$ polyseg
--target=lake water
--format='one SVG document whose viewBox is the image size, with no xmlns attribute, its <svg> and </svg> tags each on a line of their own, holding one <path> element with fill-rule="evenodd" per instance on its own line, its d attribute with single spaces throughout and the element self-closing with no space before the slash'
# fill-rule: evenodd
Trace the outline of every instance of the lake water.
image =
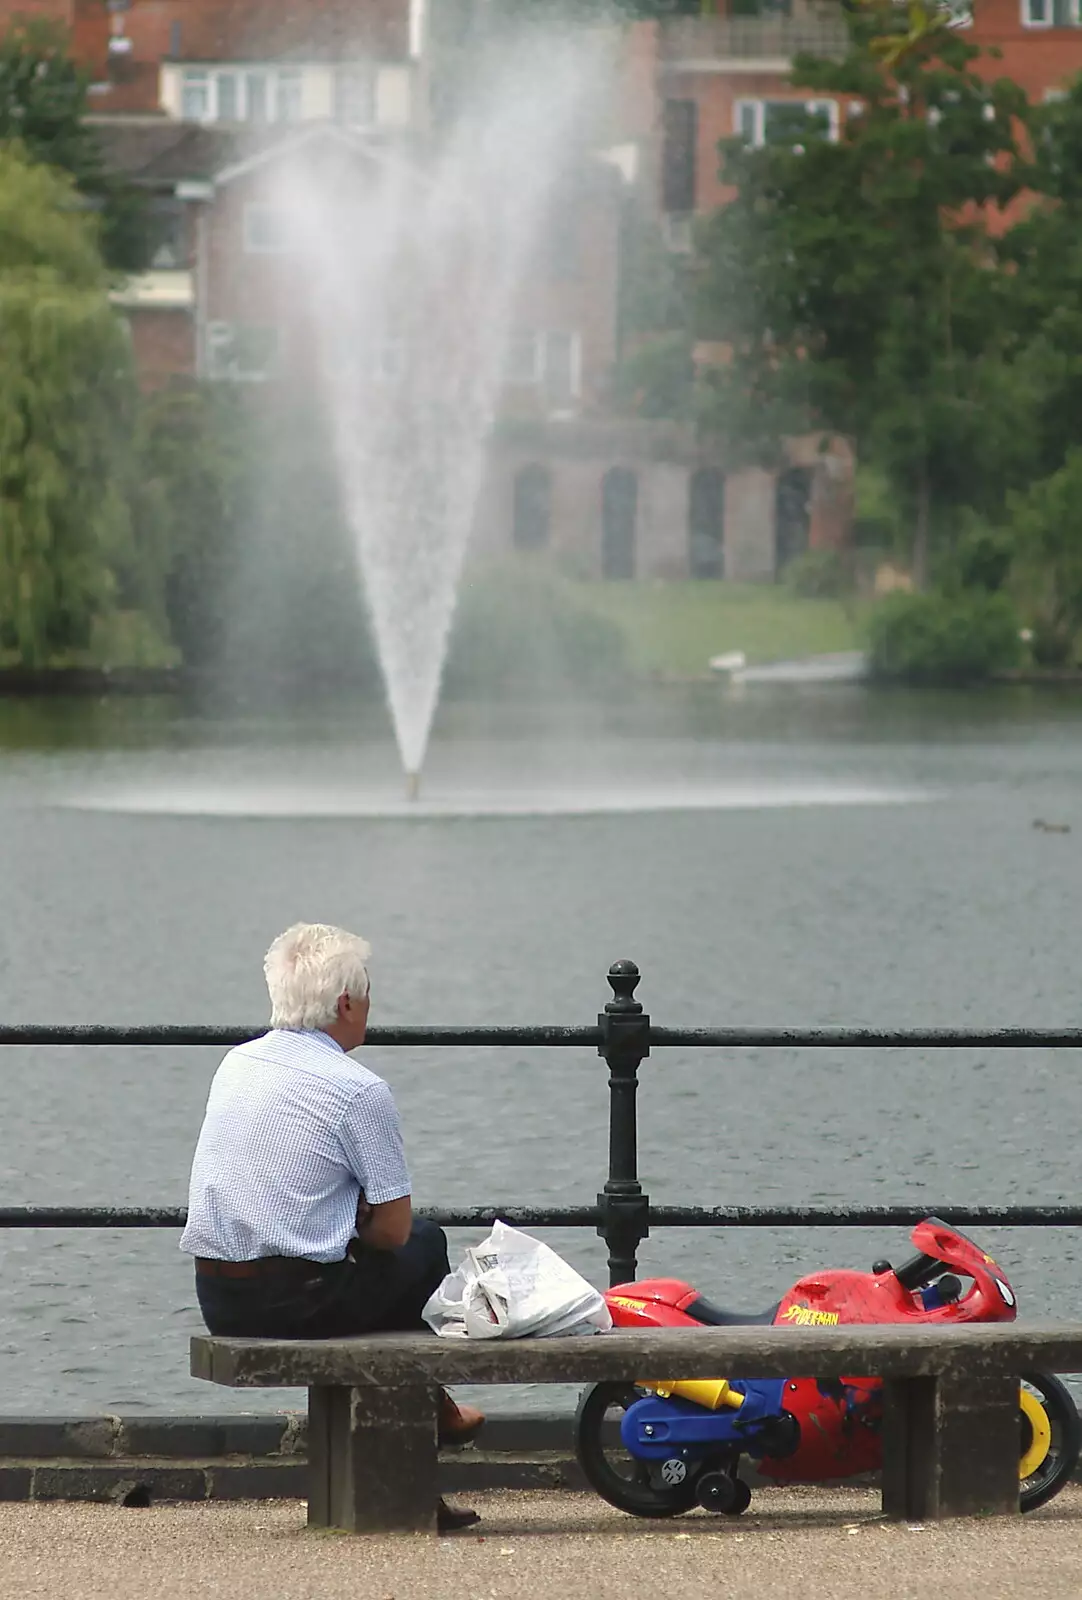
<svg viewBox="0 0 1082 1600">
<path fill-rule="evenodd" d="M 315 715 L 197 717 L 173 700 L 0 701 L 0 1015 L 5 1022 L 257 1024 L 266 1012 L 260 958 L 271 937 L 297 918 L 342 922 L 372 939 L 374 1020 L 431 1024 L 592 1023 L 612 959 L 630 955 L 644 971 L 639 994 L 657 1022 L 673 1025 L 1076 1025 L 1080 1022 L 1078 922 L 1082 875 L 1082 696 L 1021 690 L 968 698 L 889 695 L 849 686 L 732 691 L 717 685 L 578 710 L 444 708 L 418 808 L 403 804 L 386 723 L 379 708 L 341 704 Z M 657 1052 L 641 1069 L 640 1169 L 650 1196 L 664 1203 L 1078 1203 L 1082 1089 L 1075 1052 Z M 0 1337 L 7 1413 L 257 1409 L 298 1403 L 302 1397 L 214 1391 L 186 1376 L 187 1336 L 199 1327 L 190 1272 L 173 1232 L 10 1231 L 0 1235 Z M 606 1176 L 605 1067 L 590 1051 L 372 1051 L 364 1058 L 391 1081 L 404 1120 L 418 1204 L 589 1203 Z M 215 1053 L 201 1049 L 6 1049 L 0 1057 L 0 1203 L 181 1204 Z M 644 1245 L 641 1269 L 687 1275 L 715 1297 L 765 1304 L 803 1269 L 905 1254 L 906 1240 L 891 1230 L 664 1232 Z M 987 1235 L 1015 1279 L 1023 1315 L 1078 1315 L 1082 1268 L 1076 1232 L 1019 1229 Z M 604 1245 L 590 1234 L 545 1235 L 596 1282 L 604 1282 Z M 1073 825 L 1070 834 L 1034 829 L 1035 819 Z"/>
</svg>

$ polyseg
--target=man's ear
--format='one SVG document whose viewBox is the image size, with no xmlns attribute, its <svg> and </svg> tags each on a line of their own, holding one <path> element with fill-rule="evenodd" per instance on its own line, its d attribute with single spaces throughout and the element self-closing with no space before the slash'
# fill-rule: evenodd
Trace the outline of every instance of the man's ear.
<svg viewBox="0 0 1082 1600">
<path fill-rule="evenodd" d="M 340 1021 L 345 1019 L 351 1004 L 351 1000 L 348 992 L 343 992 L 338 998 L 336 1005 L 336 1012 L 337 1016 Z"/>
</svg>

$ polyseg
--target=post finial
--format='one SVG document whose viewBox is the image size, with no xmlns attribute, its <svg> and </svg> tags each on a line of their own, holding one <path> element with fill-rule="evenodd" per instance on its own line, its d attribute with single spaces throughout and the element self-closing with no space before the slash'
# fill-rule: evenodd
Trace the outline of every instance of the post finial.
<svg viewBox="0 0 1082 1600">
<path fill-rule="evenodd" d="M 634 998 L 634 992 L 640 980 L 641 974 L 635 962 L 628 959 L 621 959 L 612 964 L 607 975 L 607 979 L 613 991 L 613 1000 L 607 1003 L 605 1009 L 609 1013 L 640 1013 L 643 1005 Z"/>
</svg>

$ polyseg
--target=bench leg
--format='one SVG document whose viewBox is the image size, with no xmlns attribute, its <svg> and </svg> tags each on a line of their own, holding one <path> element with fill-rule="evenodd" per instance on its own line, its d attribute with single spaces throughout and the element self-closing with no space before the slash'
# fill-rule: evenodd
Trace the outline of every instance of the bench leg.
<svg viewBox="0 0 1082 1600">
<path fill-rule="evenodd" d="M 437 1502 L 437 1390 L 413 1384 L 407 1387 L 315 1387 L 308 1390 L 308 1525 L 354 1532 L 435 1532 Z"/>
<path fill-rule="evenodd" d="M 1018 1379 L 946 1376 L 884 1380 L 882 1506 L 888 1516 L 912 1522 L 995 1513 L 1018 1513 L 1020 1487 L 1018 1473 L 1020 1450 Z"/>
</svg>

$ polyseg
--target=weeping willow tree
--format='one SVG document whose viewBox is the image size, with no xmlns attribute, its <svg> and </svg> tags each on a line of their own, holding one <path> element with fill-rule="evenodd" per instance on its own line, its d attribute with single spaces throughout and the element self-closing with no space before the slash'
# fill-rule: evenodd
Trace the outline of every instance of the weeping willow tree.
<svg viewBox="0 0 1082 1600">
<path fill-rule="evenodd" d="M 132 431 L 135 395 L 127 336 L 108 300 L 109 281 L 98 247 L 97 222 L 69 179 L 52 168 L 33 163 L 17 146 L 0 146 L 0 651 L 33 668 L 88 646 L 96 624 L 115 607 L 119 574 L 133 564 L 128 496 L 128 442 Z"/>
</svg>

